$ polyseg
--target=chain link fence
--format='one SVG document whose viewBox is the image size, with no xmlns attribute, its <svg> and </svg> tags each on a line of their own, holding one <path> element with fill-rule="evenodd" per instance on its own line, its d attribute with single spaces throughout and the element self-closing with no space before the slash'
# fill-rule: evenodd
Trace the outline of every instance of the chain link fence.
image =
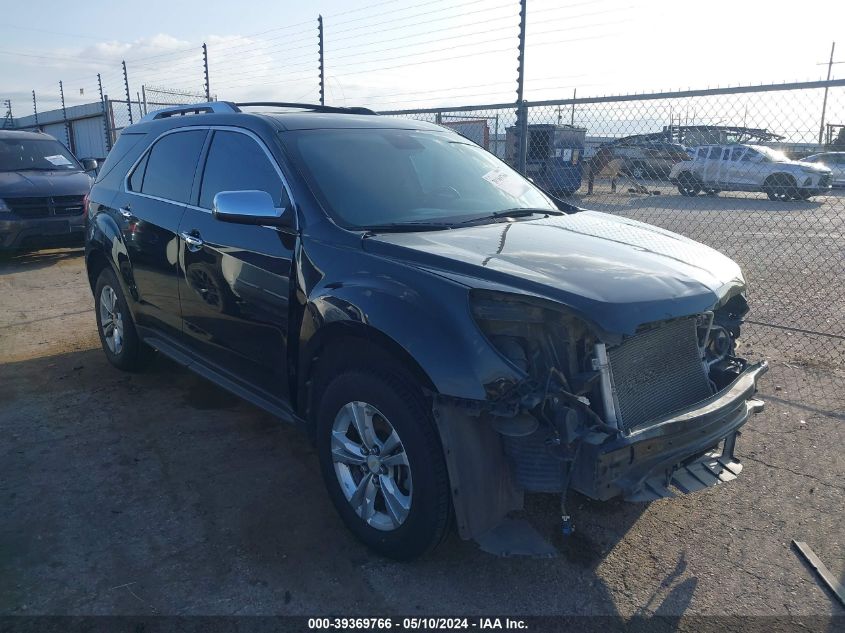
<svg viewBox="0 0 845 633">
<path fill-rule="evenodd" d="M 110 137 L 112 146 L 124 127 L 137 122 L 150 112 L 168 107 L 206 102 L 207 100 L 204 94 L 196 92 L 169 88 L 142 86 L 142 90 L 138 94 L 138 98 L 134 100 L 122 100 L 108 99 L 107 104 L 107 119 Z"/>
<path fill-rule="evenodd" d="M 522 118 L 513 104 L 386 112 L 382 114 L 426 120 L 450 127 L 504 159 L 547 190 L 580 206 L 657 225 L 704 243 L 734 258 L 742 267 L 748 283 L 751 311 L 743 333 L 743 354 L 751 359 L 768 358 L 773 369 L 763 388 L 767 396 L 808 409 L 842 416 L 845 411 L 845 163 L 845 81 L 836 81 L 524 103 Z M 520 162 L 519 143 L 525 143 L 524 165 Z"/>
</svg>

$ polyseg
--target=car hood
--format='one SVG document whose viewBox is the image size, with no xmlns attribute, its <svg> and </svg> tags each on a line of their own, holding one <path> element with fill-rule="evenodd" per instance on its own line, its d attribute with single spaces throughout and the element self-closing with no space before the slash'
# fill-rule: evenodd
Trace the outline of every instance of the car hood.
<svg viewBox="0 0 845 633">
<path fill-rule="evenodd" d="M 798 166 L 805 170 L 813 171 L 820 173 L 830 173 L 833 171 L 825 165 L 821 164 L 805 162 L 800 160 L 798 161 L 788 161 L 784 164 L 789 164 Z"/>
<path fill-rule="evenodd" d="M 707 311 L 745 288 L 741 270 L 735 262 L 709 247 L 657 227 L 631 220 L 593 211 L 581 211 L 576 214 L 428 232 L 380 234 L 363 240 L 365 250 L 436 272 L 472 287 L 498 289 L 541 296 L 565 305 L 605 333 L 624 335 L 633 334 L 640 324 Z"/>
<path fill-rule="evenodd" d="M 44 171 L 23 170 L 10 172 L 0 172 L 0 198 L 11 197 L 58 196 L 65 195 L 82 195 L 87 194 L 93 181 L 86 173 L 79 171 Z"/>
</svg>

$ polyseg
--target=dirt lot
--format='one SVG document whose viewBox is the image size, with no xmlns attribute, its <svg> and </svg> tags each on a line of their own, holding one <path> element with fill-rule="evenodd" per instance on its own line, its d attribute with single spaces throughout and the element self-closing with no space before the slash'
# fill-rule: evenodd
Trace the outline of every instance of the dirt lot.
<svg viewBox="0 0 845 633">
<path fill-rule="evenodd" d="M 372 555 L 346 533 L 324 493 L 313 448 L 300 433 L 159 357 L 144 374 L 123 374 L 108 365 L 100 349 L 80 249 L 51 249 L 0 261 L 0 613 L 7 614 L 361 614 L 698 614 L 825 615 L 845 613 L 790 547 L 790 539 L 806 540 L 837 577 L 845 578 L 845 472 L 843 414 L 832 395 L 808 406 L 797 394 L 818 391 L 820 382 L 809 368 L 777 358 L 766 382 L 767 410 L 748 423 L 737 447 L 746 469 L 737 481 L 690 496 L 645 505 L 573 499 L 576 535 L 564 543 L 556 535 L 557 498 L 540 494 L 529 500 L 526 517 L 557 545 L 562 555 L 552 560 L 496 559 L 454 536 L 429 558 L 401 565 Z M 768 353 L 763 340 L 751 352 Z"/>
</svg>

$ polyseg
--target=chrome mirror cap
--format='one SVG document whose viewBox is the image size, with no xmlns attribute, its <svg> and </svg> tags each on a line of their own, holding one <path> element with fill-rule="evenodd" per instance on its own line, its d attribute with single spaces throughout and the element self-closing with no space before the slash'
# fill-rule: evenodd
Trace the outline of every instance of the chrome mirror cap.
<svg viewBox="0 0 845 633">
<path fill-rule="evenodd" d="M 245 190 L 241 191 L 221 191 L 214 196 L 212 204 L 212 213 L 215 218 L 222 221 L 245 224 L 271 225 L 288 224 L 282 221 L 286 215 L 286 209 L 275 208 L 271 195 L 265 191 L 253 190 Z"/>
</svg>

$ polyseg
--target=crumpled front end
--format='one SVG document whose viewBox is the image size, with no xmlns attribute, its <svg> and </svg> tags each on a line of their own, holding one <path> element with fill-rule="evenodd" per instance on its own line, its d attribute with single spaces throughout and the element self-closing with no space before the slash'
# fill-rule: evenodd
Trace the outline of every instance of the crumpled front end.
<svg viewBox="0 0 845 633">
<path fill-rule="evenodd" d="M 524 378 L 514 383 L 491 386 L 491 399 L 479 414 L 477 423 L 488 433 L 485 450 L 501 453 L 501 467 L 508 472 L 479 478 L 473 485 L 490 488 L 490 495 L 481 495 L 498 503 L 500 512 L 512 509 L 522 500 L 514 492 L 559 492 L 572 488 L 598 500 L 622 495 L 624 499 L 645 501 L 690 492 L 735 478 L 742 468 L 733 451 L 739 428 L 764 405 L 755 397 L 758 379 L 769 369 L 765 362 L 752 364 L 737 355 L 737 341 L 747 305 L 739 288 L 727 291 L 711 311 L 641 325 L 633 335 L 619 336 L 596 330 L 584 320 L 546 301 L 480 291 L 472 293 L 472 313 L 485 337 Z"/>
</svg>

